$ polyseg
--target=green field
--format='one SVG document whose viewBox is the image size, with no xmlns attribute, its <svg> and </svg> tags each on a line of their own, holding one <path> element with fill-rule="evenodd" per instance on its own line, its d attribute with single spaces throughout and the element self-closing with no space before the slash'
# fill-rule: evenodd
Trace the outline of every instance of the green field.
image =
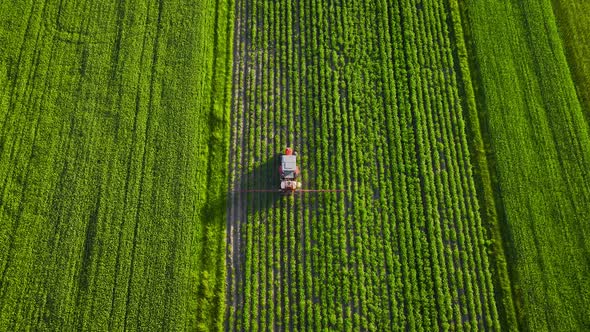
<svg viewBox="0 0 590 332">
<path fill-rule="evenodd" d="M 586 116 L 586 121 L 590 123 L 590 42 L 590 15 L 579 15 L 590 12 L 590 2 L 577 0 L 576 1 L 554 0 L 552 2 L 555 15 L 557 21 L 562 43 L 567 57 L 570 71 L 576 85 L 577 94 Z"/>
<path fill-rule="evenodd" d="M 459 12 L 437 2 L 417 8 L 409 0 L 395 4 L 382 1 L 345 1 L 331 5 L 318 1 L 237 1 L 231 153 L 231 177 L 233 193 L 229 208 L 228 237 L 229 253 L 228 328 L 238 330 L 290 329 L 297 330 L 414 330 L 465 329 L 500 330 L 514 314 L 509 292 L 503 292 L 506 270 L 491 257 L 493 246 L 487 220 L 482 220 L 475 182 L 474 166 L 471 160 L 464 113 L 470 108 L 461 98 L 470 82 L 467 62 L 461 66 L 460 21 Z M 346 193 L 312 193 L 280 198 L 274 193 L 244 193 L 240 190 L 275 187 L 278 165 L 276 156 L 287 146 L 294 146 L 300 153 L 303 187 L 345 189 Z"/>
<path fill-rule="evenodd" d="M 41 330 L 185 330 L 436 331 L 440 330 L 579 331 L 590 330 L 590 151 L 590 6 L 583 0 L 466 1 L 354 0 L 127 0 L 50 2 L 19 0 L 0 4 L 0 331 Z M 247 190 L 278 189 L 279 156 L 288 145 L 296 149 L 304 189 L 343 189 L 339 192 L 299 193 L 292 196 Z"/>
<path fill-rule="evenodd" d="M 517 4 L 501 1 L 473 2 L 465 8 L 472 41 L 473 59 L 479 78 L 477 100 L 496 174 L 495 186 L 503 220 L 504 239 L 510 261 L 514 296 L 521 328 L 532 331 L 577 331 L 590 329 L 590 320 L 587 312 L 590 307 L 590 245 L 588 217 L 590 213 L 590 135 L 568 66 L 563 46 L 575 42 L 559 35 L 550 1 L 524 1 Z"/>
<path fill-rule="evenodd" d="M 1 3 L 0 48 L 0 289 L 0 330 L 193 330 L 198 326 L 222 326 L 224 282 L 223 247 L 224 214 L 219 202 L 225 196 L 226 145 L 230 80 L 231 22 L 233 13 L 227 1 L 182 2 L 106 1 L 51 2 L 21 1 Z"/>
</svg>

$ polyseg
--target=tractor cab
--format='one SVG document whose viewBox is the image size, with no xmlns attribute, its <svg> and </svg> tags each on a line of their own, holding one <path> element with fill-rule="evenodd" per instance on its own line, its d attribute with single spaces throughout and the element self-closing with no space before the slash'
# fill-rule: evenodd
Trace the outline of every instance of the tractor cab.
<svg viewBox="0 0 590 332">
<path fill-rule="evenodd" d="M 281 180 L 294 180 L 298 177 L 299 173 L 299 169 L 297 165 L 297 156 L 293 152 L 291 148 L 286 148 L 285 154 L 281 155 L 281 163 L 279 169 Z"/>
</svg>

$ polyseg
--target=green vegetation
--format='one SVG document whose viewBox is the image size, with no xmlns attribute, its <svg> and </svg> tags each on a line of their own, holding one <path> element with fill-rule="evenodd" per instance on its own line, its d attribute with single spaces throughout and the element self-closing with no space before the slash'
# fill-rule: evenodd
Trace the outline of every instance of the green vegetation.
<svg viewBox="0 0 590 332">
<path fill-rule="evenodd" d="M 510 262 L 514 297 L 521 328 L 532 331 L 580 331 L 590 329 L 590 320 L 587 312 L 590 307 L 590 242 L 587 235 L 590 228 L 587 219 L 590 212 L 590 136 L 570 73 L 550 0 L 532 1 L 469 1 L 464 4 L 464 16 L 469 38 L 474 79 L 482 126 L 495 172 L 494 182 L 503 222 L 504 238 Z M 582 59 L 574 55 L 574 62 Z M 583 63 L 578 63 L 578 68 L 582 69 Z"/>
<path fill-rule="evenodd" d="M 234 192 L 228 207 L 228 296 L 227 329 L 234 330 L 294 329 L 351 331 L 366 330 L 498 330 L 513 327 L 514 310 L 503 257 L 493 240 L 496 222 L 485 153 L 478 152 L 476 173 L 472 161 L 468 137 L 464 113 L 471 112 L 469 124 L 478 122 L 471 89 L 471 100 L 463 97 L 471 87 L 464 45 L 457 49 L 457 40 L 463 40 L 457 2 L 367 1 L 241 1 L 237 2 L 230 180 Z M 345 193 L 304 194 L 286 198 L 274 193 L 243 193 L 243 189 L 278 188 L 277 156 L 288 145 L 298 150 L 304 188 L 345 188 Z M 480 208 L 475 180 L 482 187 L 486 175 L 488 207 Z"/>
<path fill-rule="evenodd" d="M 586 121 L 590 123 L 590 16 L 586 14 L 590 12 L 590 2 L 578 0 L 552 0 L 553 7 L 556 17 L 560 34 L 568 59 L 571 74 L 576 84 L 578 96 L 586 115 Z"/>
<path fill-rule="evenodd" d="M 581 0 L 435 0 L 431 1 L 341 0 L 147 0 L 39 2 L 20 0 L 0 4 L 0 330 L 148 330 L 235 330 L 388 331 L 489 330 L 590 331 L 590 225 L 590 49 L 590 4 Z M 289 195 L 248 189 L 279 189 L 278 157 L 288 145 L 296 150 L 304 189 L 341 189 L 345 191 Z"/>
<path fill-rule="evenodd" d="M 214 1 L 90 1 L 68 2 L 21 1 L 1 3 L 0 40 L 0 325 L 2 330 L 185 330 L 222 328 L 224 291 L 224 222 L 229 104 L 233 3 L 228 0 Z"/>
</svg>

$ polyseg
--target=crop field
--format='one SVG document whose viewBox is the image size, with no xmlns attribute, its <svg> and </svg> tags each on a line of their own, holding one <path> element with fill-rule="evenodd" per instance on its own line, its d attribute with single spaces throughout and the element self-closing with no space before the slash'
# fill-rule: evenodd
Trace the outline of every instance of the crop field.
<svg viewBox="0 0 590 332">
<path fill-rule="evenodd" d="M 472 329 L 499 330 L 514 313 L 509 294 L 501 291 L 506 272 L 492 257 L 492 235 L 481 215 L 476 189 L 476 177 L 469 149 L 465 116 L 470 106 L 462 98 L 470 68 L 460 54 L 464 49 L 457 3 L 437 1 L 415 5 L 410 1 L 252 1 L 236 2 L 231 150 L 230 155 L 230 200 L 228 210 L 228 251 L 227 330 L 407 330 Z M 293 146 L 300 154 L 303 187 L 312 189 L 333 188 L 347 190 L 343 193 L 309 193 L 282 198 L 276 193 L 244 192 L 251 189 L 277 188 L 278 156 L 286 146 Z"/>
<path fill-rule="evenodd" d="M 39 330 L 68 331 L 97 330 L 194 330 L 199 326 L 222 326 L 224 293 L 224 212 L 215 205 L 225 197 L 226 150 L 230 80 L 231 33 L 232 9 L 226 1 L 173 1 L 69 1 L 2 1 L 0 9 L 0 331 Z"/>
<path fill-rule="evenodd" d="M 590 331 L 590 60 L 590 5 L 584 0 L 429 0 L 107 0 L 41 1 L 0 1 L 0 331 L 83 331 L 87 330 L 204 331 L 392 331 Z M 287 146 L 295 149 L 304 193 L 279 194 L 279 158 Z"/>
<path fill-rule="evenodd" d="M 568 61 L 570 71 L 576 85 L 576 91 L 586 115 L 586 121 L 590 123 L 590 42 L 590 15 L 578 15 L 581 13 L 590 13 L 590 2 L 577 0 L 576 1 L 558 0 L 553 0 L 552 3 L 558 25 L 560 34 Z"/>
<path fill-rule="evenodd" d="M 473 42 L 472 53 L 479 78 L 478 108 L 483 118 L 484 135 L 488 140 L 496 175 L 496 191 L 500 202 L 498 206 L 505 219 L 504 237 L 511 268 L 515 303 L 521 328 L 532 331 L 580 331 L 590 329 L 590 319 L 587 313 L 590 306 L 590 224 L 587 219 L 590 214 L 590 128 L 584 117 L 584 94 L 577 95 L 575 82 L 579 89 L 587 83 L 575 79 L 584 73 L 583 66 L 588 65 L 578 57 L 565 57 L 568 53 L 561 45 L 572 46 L 571 35 L 559 35 L 554 10 L 550 1 L 522 1 L 517 4 L 501 1 L 471 1 L 466 9 L 466 17 Z M 585 5 L 580 0 L 561 4 L 570 9 Z M 587 43 L 569 51 L 573 54 L 583 53 Z M 578 70 L 573 76 L 567 68 Z M 583 29 L 576 36 L 584 36 Z"/>
</svg>

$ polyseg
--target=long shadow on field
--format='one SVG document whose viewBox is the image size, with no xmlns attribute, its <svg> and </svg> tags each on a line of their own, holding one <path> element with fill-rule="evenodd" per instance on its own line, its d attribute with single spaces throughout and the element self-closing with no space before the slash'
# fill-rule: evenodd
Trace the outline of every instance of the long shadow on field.
<svg viewBox="0 0 590 332">
<path fill-rule="evenodd" d="M 234 194 L 247 200 L 248 207 L 248 212 L 261 212 L 270 208 L 284 196 L 279 192 L 280 182 L 278 170 L 280 159 L 280 154 L 275 154 L 262 163 L 256 166 L 249 171 L 242 173 L 238 181 L 241 189 L 234 192 Z"/>
</svg>

